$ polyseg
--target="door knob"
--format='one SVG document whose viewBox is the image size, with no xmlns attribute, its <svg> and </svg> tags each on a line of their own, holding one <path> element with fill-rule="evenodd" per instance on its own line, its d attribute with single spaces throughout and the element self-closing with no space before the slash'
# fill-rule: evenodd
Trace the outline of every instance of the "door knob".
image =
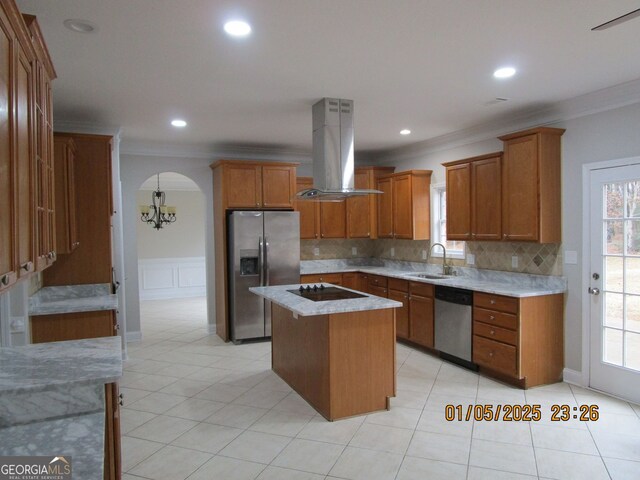
<svg viewBox="0 0 640 480">
<path fill-rule="evenodd" d="M 588 293 L 589 293 L 596 296 L 600 294 L 600 289 L 596 287 L 589 287 L 588 289 Z"/>
</svg>

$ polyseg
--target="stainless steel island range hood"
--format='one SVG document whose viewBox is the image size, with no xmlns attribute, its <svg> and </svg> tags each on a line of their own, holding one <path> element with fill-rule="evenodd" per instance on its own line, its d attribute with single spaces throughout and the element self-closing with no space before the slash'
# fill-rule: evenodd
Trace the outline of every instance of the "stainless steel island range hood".
<svg viewBox="0 0 640 480">
<path fill-rule="evenodd" d="M 330 201 L 338 201 L 353 196 L 383 193 L 378 190 L 355 190 L 354 185 L 354 139 L 353 116 L 353 101 L 344 99 L 324 98 L 313 105 L 313 178 L 314 188 L 301 191 L 297 194 L 298 199 L 305 200 Z"/>
</svg>

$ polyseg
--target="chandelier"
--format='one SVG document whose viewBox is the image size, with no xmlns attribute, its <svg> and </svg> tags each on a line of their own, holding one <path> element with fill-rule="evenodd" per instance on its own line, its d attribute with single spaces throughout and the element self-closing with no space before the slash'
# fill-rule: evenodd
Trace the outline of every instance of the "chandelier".
<svg viewBox="0 0 640 480">
<path fill-rule="evenodd" d="M 157 230 L 163 229 L 163 225 L 175 222 L 176 218 L 176 207 L 165 205 L 165 192 L 160 190 L 159 179 L 159 173 L 157 176 L 157 190 L 152 193 L 152 205 L 140 205 L 141 221 L 142 221 L 150 225 Z"/>
</svg>

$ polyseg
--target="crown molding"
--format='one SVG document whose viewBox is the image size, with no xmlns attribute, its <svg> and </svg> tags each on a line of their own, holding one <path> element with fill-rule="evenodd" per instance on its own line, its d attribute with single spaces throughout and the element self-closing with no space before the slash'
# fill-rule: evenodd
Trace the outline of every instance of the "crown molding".
<svg viewBox="0 0 640 480">
<path fill-rule="evenodd" d="M 391 160 L 398 161 L 413 159 L 440 151 L 463 146 L 495 138 L 502 135 L 538 126 L 546 126 L 635 104 L 640 103 L 640 79 L 629 82 L 595 91 L 569 99 L 555 103 L 541 109 L 526 111 L 516 115 L 511 114 L 492 122 L 487 122 L 465 129 L 443 135 L 421 142 L 394 149 L 375 152 L 367 152 L 367 158 L 374 163 Z"/>
<path fill-rule="evenodd" d="M 262 160 L 275 160 L 304 163 L 311 163 L 310 153 L 306 151 L 282 147 L 227 145 L 219 146 L 211 148 L 207 147 L 199 147 L 161 143 L 137 142 L 124 140 L 120 146 L 120 153 L 127 155 L 203 159 L 211 160 L 220 158 Z"/>
<path fill-rule="evenodd" d="M 109 135 L 114 137 L 117 141 L 121 141 L 122 128 L 118 126 L 106 125 L 101 125 L 88 122 L 77 122 L 61 120 L 54 120 L 54 132 L 75 133 L 101 135 Z"/>
</svg>

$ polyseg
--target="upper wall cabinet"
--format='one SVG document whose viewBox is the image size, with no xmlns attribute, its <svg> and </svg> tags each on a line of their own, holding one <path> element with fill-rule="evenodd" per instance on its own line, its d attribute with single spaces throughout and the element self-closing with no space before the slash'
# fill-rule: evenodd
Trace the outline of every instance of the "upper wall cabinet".
<svg viewBox="0 0 640 480">
<path fill-rule="evenodd" d="M 39 233 L 36 222 L 37 177 L 38 171 L 35 156 L 37 142 L 46 138 L 46 132 L 38 131 L 34 115 L 34 107 L 37 103 L 37 75 L 38 57 L 45 48 L 41 35 L 37 40 L 33 34 L 34 29 L 39 32 L 35 18 L 30 22 L 25 22 L 13 1 L 2 1 L 0 5 L 0 246 L 0 291 L 9 287 L 21 277 L 25 277 L 36 270 L 36 258 Z"/>
<path fill-rule="evenodd" d="M 33 84 L 33 119 L 32 123 L 33 139 L 32 145 L 34 168 L 34 181 L 35 237 L 34 241 L 36 269 L 41 271 L 54 263 L 56 256 L 55 212 L 53 142 L 52 81 L 57 77 L 40 29 L 36 17 L 29 15 L 22 15 L 27 26 L 35 55 L 32 62 Z"/>
<path fill-rule="evenodd" d="M 561 243 L 561 139 L 564 129 L 548 128 L 537 128 L 499 137 L 504 143 L 504 154 L 502 170 L 502 239 L 509 241 L 532 241 L 542 243 Z"/>
<path fill-rule="evenodd" d="M 54 138 L 54 156 L 56 164 L 55 173 L 55 190 L 56 244 L 57 254 L 67 254 L 72 252 L 79 244 L 77 236 L 76 203 L 74 165 L 76 150 L 75 143 L 71 135 L 55 133 Z"/>
<path fill-rule="evenodd" d="M 494 153 L 443 164 L 446 169 L 446 182 L 447 200 L 446 204 L 447 232 L 447 238 L 451 240 L 501 240 L 501 165 L 502 151 Z"/>
<path fill-rule="evenodd" d="M 383 191 L 377 200 L 378 238 L 391 238 L 421 240 L 430 239 L 430 187 L 432 170 L 413 170 L 381 176 L 377 180 L 376 185 L 377 189 Z"/>
<path fill-rule="evenodd" d="M 221 160 L 214 164 L 213 168 L 221 167 L 223 174 L 223 187 L 225 191 L 225 204 L 228 209 L 239 209 L 252 208 L 256 209 L 271 208 L 293 208 L 293 204 L 295 192 L 296 164 L 291 164 L 256 162 L 234 161 Z"/>
<path fill-rule="evenodd" d="M 295 200 L 295 210 L 300 212 L 300 239 L 306 239 L 329 238 L 345 238 L 347 225 L 346 214 L 346 201 L 328 202 L 323 202 L 308 200 Z M 296 192 L 310 188 L 314 185 L 312 177 L 297 177 L 296 184 Z"/>
<path fill-rule="evenodd" d="M 347 238 L 377 238 L 377 211 L 378 195 L 367 195 L 352 197 L 346 200 L 347 228 Z M 355 189 L 375 189 L 377 180 L 381 176 L 393 173 L 395 167 L 359 167 L 355 169 L 354 183 Z"/>
</svg>

